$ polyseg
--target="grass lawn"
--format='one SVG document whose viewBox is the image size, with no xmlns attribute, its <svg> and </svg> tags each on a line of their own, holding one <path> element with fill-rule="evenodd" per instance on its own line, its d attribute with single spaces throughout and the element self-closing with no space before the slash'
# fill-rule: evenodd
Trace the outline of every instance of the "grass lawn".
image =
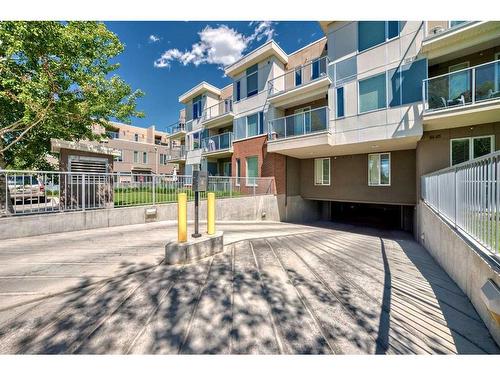
<svg viewBox="0 0 500 375">
<path fill-rule="evenodd" d="M 123 206 L 134 205 L 149 204 L 153 203 L 153 195 L 151 189 L 115 189 L 114 194 L 114 202 L 115 206 Z M 168 203 L 177 202 L 177 195 L 180 193 L 186 193 L 187 195 L 188 201 L 194 200 L 194 192 L 190 189 L 157 189 L 156 192 L 155 203 Z M 227 191 L 215 191 L 216 198 L 222 198 L 231 196 L 234 197 L 240 196 L 240 192 L 232 192 L 232 194 Z M 199 198 L 203 200 L 206 199 L 206 193 L 201 193 Z"/>
</svg>

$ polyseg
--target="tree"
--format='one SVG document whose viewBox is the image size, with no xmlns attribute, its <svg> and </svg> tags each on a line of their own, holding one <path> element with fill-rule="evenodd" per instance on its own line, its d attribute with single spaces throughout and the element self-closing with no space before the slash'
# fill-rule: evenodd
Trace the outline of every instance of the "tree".
<svg viewBox="0 0 500 375">
<path fill-rule="evenodd" d="M 44 158 L 50 151 L 50 138 L 58 138 L 68 140 L 95 139 L 99 137 L 92 133 L 92 124 L 100 124 L 106 127 L 109 120 L 114 118 L 124 122 L 130 122 L 131 117 L 142 117 L 144 113 L 136 111 L 136 99 L 144 94 L 139 90 L 134 91 L 119 77 L 112 74 L 120 65 L 109 61 L 122 52 L 124 47 L 116 35 L 107 29 L 103 23 L 93 22 L 14 22 L 0 22 L 0 168 L 8 167 L 42 169 L 49 168 Z"/>
<path fill-rule="evenodd" d="M 0 169 L 11 167 L 22 169 L 50 169 L 45 157 L 50 151 L 50 138 L 58 138 L 67 140 L 94 139 L 101 137 L 92 133 L 92 124 L 99 124 L 107 128 L 109 120 L 114 118 L 124 122 L 130 122 L 131 117 L 143 117 L 143 113 L 136 110 L 136 99 L 144 95 L 140 90 L 133 91 L 120 77 L 112 74 L 120 65 L 109 61 L 122 52 L 124 47 L 116 35 L 107 29 L 103 23 L 93 22 L 20 22 L 0 22 Z M 0 207 L 9 201 L 4 177 L 0 176 Z"/>
</svg>

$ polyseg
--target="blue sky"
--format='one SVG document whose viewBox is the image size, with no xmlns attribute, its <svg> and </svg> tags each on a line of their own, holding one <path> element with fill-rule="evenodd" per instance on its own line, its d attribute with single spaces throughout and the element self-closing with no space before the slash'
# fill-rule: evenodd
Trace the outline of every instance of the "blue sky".
<svg viewBox="0 0 500 375">
<path fill-rule="evenodd" d="M 178 101 L 178 96 L 203 80 L 222 88 L 231 82 L 228 77 L 224 77 L 222 67 L 266 42 L 269 38 L 273 38 L 288 54 L 324 36 L 317 22 L 294 21 L 268 22 L 227 22 L 223 21 L 209 22 L 181 22 L 177 21 L 159 22 L 113 21 L 105 22 L 108 28 L 115 33 L 125 45 L 125 51 L 112 62 L 119 62 L 121 66 L 116 72 L 135 89 L 142 89 L 147 94 L 138 101 L 138 108 L 146 113 L 145 119 L 132 118 L 132 125 L 147 127 L 154 124 L 160 131 L 177 120 L 179 110 L 182 106 Z"/>
</svg>

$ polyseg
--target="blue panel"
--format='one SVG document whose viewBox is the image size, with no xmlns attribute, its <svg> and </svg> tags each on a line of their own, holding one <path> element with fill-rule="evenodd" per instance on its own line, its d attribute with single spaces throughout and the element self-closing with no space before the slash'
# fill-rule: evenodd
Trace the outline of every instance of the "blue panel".
<svg viewBox="0 0 500 375">
<path fill-rule="evenodd" d="M 422 101 L 422 90 L 423 80 L 427 78 L 427 59 L 421 59 L 415 61 L 410 64 L 404 65 L 401 69 L 402 91 L 402 104 L 407 104 Z"/>
<path fill-rule="evenodd" d="M 358 21 L 358 51 L 362 51 L 382 43 L 385 42 L 386 36 L 385 25 L 385 21 Z"/>
<path fill-rule="evenodd" d="M 344 115 L 344 89 L 343 87 L 339 87 L 338 89 L 337 87 L 336 93 L 337 103 L 336 101 L 337 107 L 336 116 L 337 118 L 345 116 Z"/>
</svg>

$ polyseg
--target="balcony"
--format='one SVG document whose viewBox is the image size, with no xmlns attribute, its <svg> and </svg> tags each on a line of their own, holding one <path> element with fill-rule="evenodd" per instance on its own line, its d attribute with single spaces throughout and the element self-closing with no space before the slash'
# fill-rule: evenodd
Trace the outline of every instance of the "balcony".
<svg viewBox="0 0 500 375">
<path fill-rule="evenodd" d="M 201 140 L 201 147 L 204 154 L 208 154 L 211 156 L 229 156 L 232 152 L 233 132 L 227 132 L 206 138 Z"/>
<path fill-rule="evenodd" d="M 106 131 L 106 134 L 109 139 L 119 139 L 119 131 Z"/>
<path fill-rule="evenodd" d="M 329 150 L 333 144 L 333 140 L 329 130 L 329 107 L 322 107 L 280 118 L 275 119 L 269 122 L 269 131 L 268 152 L 275 152 L 299 158 L 303 158 L 316 153 Z"/>
<path fill-rule="evenodd" d="M 450 73 L 427 79 L 423 81 L 424 112 L 424 122 L 425 130 L 431 130 L 472 125 L 497 121 L 500 117 L 500 61 L 495 61 Z"/>
<path fill-rule="evenodd" d="M 183 139 L 186 133 L 186 124 L 183 122 L 178 121 L 173 124 L 167 126 L 166 131 L 169 135 L 167 137 L 173 140 L 174 139 Z"/>
<path fill-rule="evenodd" d="M 304 65 L 291 69 L 284 74 L 269 81 L 269 100 L 275 107 L 284 107 L 293 105 L 297 105 L 312 101 L 317 99 L 324 98 L 332 81 L 328 73 L 328 65 L 329 61 L 327 56 L 320 58 L 312 61 Z"/>
<path fill-rule="evenodd" d="M 180 145 L 182 146 L 178 146 L 170 148 L 166 156 L 167 160 L 171 162 L 174 161 L 181 161 L 185 160 L 187 154 L 186 149 L 184 145 Z"/>
<path fill-rule="evenodd" d="M 203 111 L 200 119 L 203 124 L 204 128 L 216 128 L 222 125 L 232 122 L 234 116 L 233 113 L 233 104 L 232 99 L 228 98 L 220 101 L 214 105 L 207 108 Z"/>
</svg>

